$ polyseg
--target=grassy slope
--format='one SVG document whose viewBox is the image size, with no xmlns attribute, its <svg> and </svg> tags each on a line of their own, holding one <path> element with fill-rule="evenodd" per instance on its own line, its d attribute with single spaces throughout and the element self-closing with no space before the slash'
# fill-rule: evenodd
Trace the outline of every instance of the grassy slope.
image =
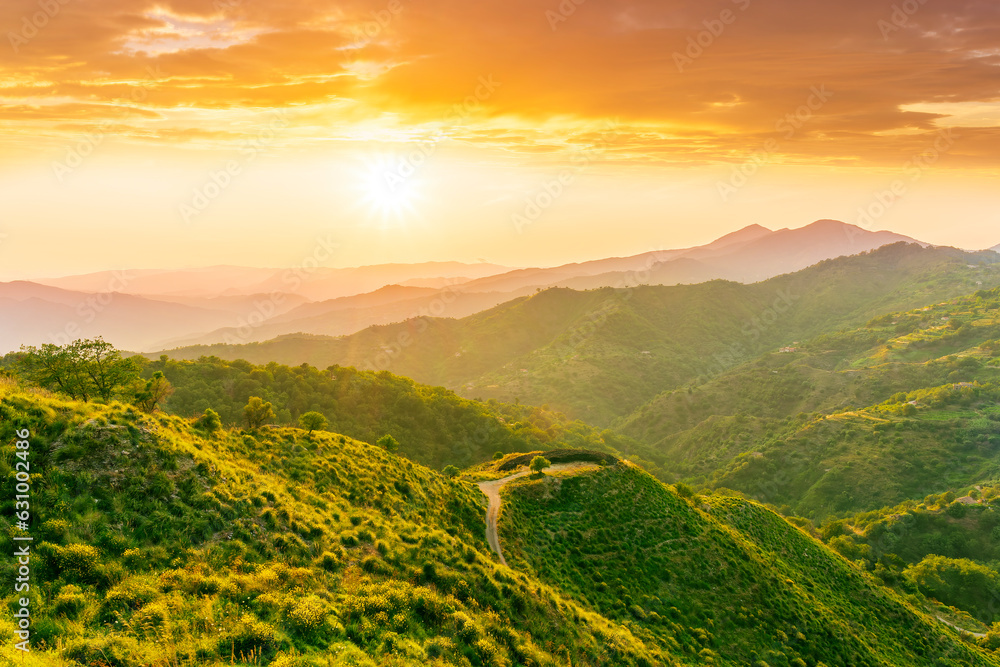
<svg viewBox="0 0 1000 667">
<path fill-rule="evenodd" d="M 210 435 L 196 431 L 181 417 L 140 415 L 124 405 L 86 405 L 23 391 L 7 383 L 0 385 L 0 428 L 4 479 L 13 477 L 14 427 L 31 429 L 33 571 L 34 664 L 76 660 L 82 664 L 139 665 L 212 665 L 236 662 L 289 665 L 534 665 L 666 664 L 668 660 L 621 628 L 532 579 L 496 565 L 485 541 L 483 498 L 470 483 L 447 480 L 424 467 L 344 436 L 282 428 L 247 434 L 236 430 Z M 0 633 L 10 656 L 13 625 L 8 618 L 0 622 Z M 5 532 L 11 534 L 12 502 L 4 498 L 2 516 Z M 15 564 L 7 558 L 0 569 L 11 580 Z"/>
<path fill-rule="evenodd" d="M 161 370 L 176 390 L 163 407 L 166 411 L 186 417 L 199 415 L 209 406 L 218 412 L 225 424 L 240 424 L 243 420 L 243 409 L 251 395 L 273 403 L 279 425 L 297 425 L 299 416 L 308 411 L 319 411 L 329 420 L 329 430 L 371 443 L 390 433 L 400 442 L 400 454 L 439 470 L 448 465 L 463 467 L 488 459 L 497 451 L 505 453 L 555 447 L 577 447 L 634 453 L 643 448 L 637 443 L 607 431 L 603 433 L 579 421 L 571 421 L 548 408 L 467 400 L 441 387 L 431 387 L 385 372 L 359 371 L 349 367 L 331 367 L 323 371 L 309 366 L 286 367 L 273 362 L 259 367 L 244 361 L 227 362 L 214 357 L 193 361 L 157 360 L 146 364 L 145 377 Z"/>
<path fill-rule="evenodd" d="M 1000 291 L 985 290 L 911 311 L 886 314 L 869 322 L 866 326 L 822 335 L 798 345 L 793 353 L 768 353 L 694 388 L 665 392 L 614 424 L 617 430 L 648 443 L 658 443 L 713 416 L 749 415 L 765 418 L 785 418 L 801 412 L 830 412 L 853 405 L 871 405 L 888 399 L 892 394 L 957 381 L 988 381 L 1000 379 L 1000 365 L 991 362 L 997 351 L 987 344 L 1000 338 Z"/>
<path fill-rule="evenodd" d="M 1000 415 L 993 404 L 1000 375 L 1000 290 L 982 290 L 975 294 L 917 310 L 880 317 L 861 328 L 823 336 L 800 345 L 794 354 L 770 354 L 697 388 L 663 394 L 618 424 L 625 433 L 653 444 L 655 457 L 669 474 L 692 482 L 728 486 L 812 517 L 868 510 L 996 478 L 1000 451 Z M 917 401 L 917 408 L 903 410 L 907 401 Z M 960 383 L 979 383 L 964 390 Z M 868 409 L 850 407 L 868 403 Z"/>
<path fill-rule="evenodd" d="M 989 286 L 1000 284 L 999 255 L 893 245 L 865 255 L 826 261 L 803 271 L 751 285 L 715 281 L 699 285 L 577 291 L 554 288 L 460 320 L 424 319 L 369 329 L 340 339 L 286 337 L 260 344 L 183 348 L 170 354 L 181 359 L 206 355 L 293 364 L 307 362 L 322 367 L 332 364 L 384 368 L 424 383 L 448 386 L 468 395 L 549 405 L 592 423 L 605 425 L 664 391 L 726 370 L 769 349 L 847 326 L 855 326 L 889 310 L 904 309 L 971 291 L 979 281 Z"/>
<path fill-rule="evenodd" d="M 734 498 L 716 496 L 688 501 L 633 466 L 621 465 L 567 479 L 518 480 L 507 489 L 500 533 L 508 560 L 515 568 L 530 572 L 621 623 L 648 642 L 664 646 L 699 664 L 753 665 L 990 665 L 999 660 L 960 642 L 951 633 L 823 545 L 759 505 Z"/>
</svg>

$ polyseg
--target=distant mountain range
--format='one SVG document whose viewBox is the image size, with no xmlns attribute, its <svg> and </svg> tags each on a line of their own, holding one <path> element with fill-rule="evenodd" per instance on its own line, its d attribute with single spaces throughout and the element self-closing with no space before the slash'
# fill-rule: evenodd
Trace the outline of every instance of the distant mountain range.
<svg viewBox="0 0 1000 667">
<path fill-rule="evenodd" d="M 323 369 L 333 364 L 388 371 L 428 384 L 449 387 L 467 396 L 547 405 L 602 427 L 664 391 L 722 372 L 757 355 L 829 331 L 858 326 L 889 310 L 914 308 L 1000 284 L 1000 258 L 994 253 L 968 253 L 950 248 L 923 248 L 916 244 L 897 243 L 862 255 L 827 260 L 804 270 L 748 285 L 718 280 L 696 285 L 605 288 L 585 291 L 551 288 L 506 302 L 488 310 L 459 319 L 422 316 L 386 326 L 373 326 L 346 337 L 291 334 L 248 345 L 193 346 L 166 351 L 171 358 L 196 359 L 205 354 L 263 364 L 274 361 L 294 366 L 305 362 Z"/>
<path fill-rule="evenodd" d="M 837 221 L 821 220 L 802 228 L 772 231 L 755 223 L 703 246 L 649 252 L 625 258 L 609 258 L 548 268 L 515 269 L 487 263 L 432 262 L 417 264 L 388 264 L 345 269 L 269 269 L 223 266 L 178 270 L 129 270 L 0 284 L 0 353 L 26 345 L 101 335 L 120 348 L 147 351 L 188 345 L 255 342 L 295 333 L 339 336 L 420 316 L 461 318 L 542 289 L 559 286 L 579 290 L 647 284 L 654 285 L 694 284 L 719 279 L 750 283 L 803 269 L 826 259 L 856 254 L 901 241 L 917 243 L 914 239 L 887 231 L 872 232 Z"/>
</svg>

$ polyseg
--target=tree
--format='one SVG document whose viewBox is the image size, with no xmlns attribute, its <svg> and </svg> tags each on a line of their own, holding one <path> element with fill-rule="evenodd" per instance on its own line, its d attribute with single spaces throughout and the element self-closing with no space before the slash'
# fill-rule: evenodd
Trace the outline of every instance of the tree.
<svg viewBox="0 0 1000 667">
<path fill-rule="evenodd" d="M 504 457 L 504 453 L 500 451 L 498 451 L 493 454 L 493 460 L 499 460 L 503 458 Z"/>
<path fill-rule="evenodd" d="M 173 387 L 161 371 L 156 371 L 153 375 L 151 379 L 147 381 L 144 388 L 136 392 L 135 405 L 145 412 L 150 413 L 154 412 L 159 404 L 165 401 L 174 391 Z"/>
<path fill-rule="evenodd" d="M 140 363 L 137 358 L 122 358 L 120 351 L 99 337 L 94 339 L 80 339 L 62 347 L 52 344 L 44 344 L 39 348 L 32 346 L 22 346 L 23 355 L 18 362 L 22 372 L 28 379 L 46 388 L 86 402 L 95 397 L 107 401 L 133 387 L 139 379 Z"/>
<path fill-rule="evenodd" d="M 260 397 L 252 396 L 248 402 L 244 409 L 244 417 L 249 428 L 254 430 L 273 420 L 276 416 L 271 402 L 264 402 Z"/>
<path fill-rule="evenodd" d="M 460 472 L 459 468 L 453 465 L 449 465 L 444 468 L 442 472 L 444 476 L 449 478 L 453 478 L 458 476 Z"/>
<path fill-rule="evenodd" d="M 529 465 L 530 470 L 536 473 L 543 474 L 542 471 L 551 466 L 551 461 L 540 455 L 536 455 L 531 461 Z"/>
<path fill-rule="evenodd" d="M 393 452 L 397 451 L 399 447 L 398 441 L 390 434 L 386 434 L 377 440 L 376 444 L 386 450 L 386 451 Z"/>
<path fill-rule="evenodd" d="M 299 417 L 299 423 L 301 427 L 308 430 L 308 434 L 311 434 L 315 430 L 323 430 L 327 428 L 328 422 L 324 415 L 315 411 L 311 411 L 305 413 Z"/>
<path fill-rule="evenodd" d="M 195 428 L 200 428 L 210 433 L 213 433 L 221 428 L 222 424 L 219 414 L 211 408 L 207 408 L 199 419 L 195 423 Z"/>
</svg>

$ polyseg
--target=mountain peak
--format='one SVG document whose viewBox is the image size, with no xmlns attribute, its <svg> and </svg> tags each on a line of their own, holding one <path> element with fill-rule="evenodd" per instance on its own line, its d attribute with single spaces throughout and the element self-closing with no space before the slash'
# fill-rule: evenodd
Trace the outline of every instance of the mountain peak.
<svg viewBox="0 0 1000 667">
<path fill-rule="evenodd" d="M 717 249 L 738 243 L 745 243 L 753 241 L 773 233 L 771 230 L 758 224 L 752 224 L 725 235 L 701 248 Z"/>
</svg>

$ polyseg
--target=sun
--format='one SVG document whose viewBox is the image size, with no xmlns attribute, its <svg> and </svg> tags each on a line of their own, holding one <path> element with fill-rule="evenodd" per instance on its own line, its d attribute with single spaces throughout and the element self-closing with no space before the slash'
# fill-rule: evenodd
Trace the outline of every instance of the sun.
<svg viewBox="0 0 1000 667">
<path fill-rule="evenodd" d="M 379 219 L 383 227 L 399 227 L 418 215 L 417 206 L 422 199 L 419 171 L 420 165 L 409 162 L 407 158 L 388 155 L 379 155 L 364 159 L 364 168 L 360 175 L 359 191 L 362 205 L 372 217 Z"/>
</svg>

